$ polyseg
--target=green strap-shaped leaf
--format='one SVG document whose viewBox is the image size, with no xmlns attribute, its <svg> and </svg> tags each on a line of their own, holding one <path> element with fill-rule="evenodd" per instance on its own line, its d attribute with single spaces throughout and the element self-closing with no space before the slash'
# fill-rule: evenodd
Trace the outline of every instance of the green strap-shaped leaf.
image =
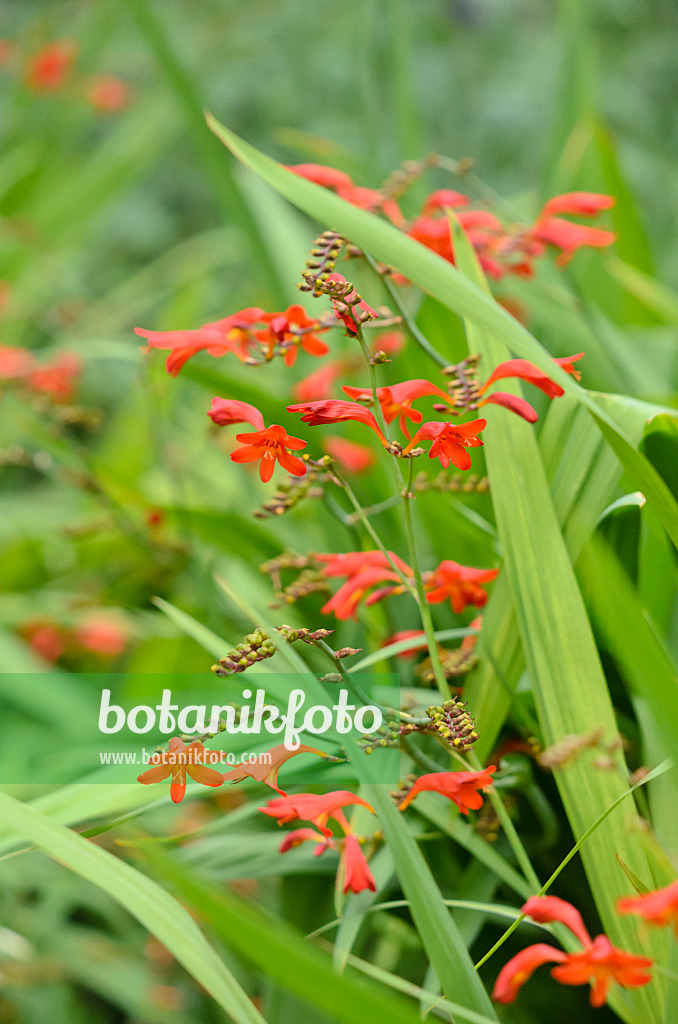
<svg viewBox="0 0 678 1024">
<path fill-rule="evenodd" d="M 504 570 L 512 593 L 522 645 L 533 686 L 538 715 L 546 741 L 551 744 L 570 734 L 585 734 L 599 727 L 607 744 L 618 738 L 614 711 L 585 608 L 555 512 L 542 459 L 533 428 L 521 418 L 490 407 L 483 437 L 494 506 L 505 563 Z M 625 802 L 604 820 L 582 849 L 582 858 L 605 930 L 613 943 L 629 951 L 661 947 L 651 936 L 640 941 L 637 925 L 615 913 L 615 904 L 625 887 L 617 855 L 642 877 L 648 873 L 647 857 L 630 837 L 627 824 L 634 806 Z M 621 754 L 617 755 L 618 772 L 602 772 L 594 766 L 595 752 L 588 751 L 554 774 L 575 838 L 579 838 L 596 818 L 628 790 L 627 771 Z M 645 1024 L 661 1020 L 661 993 L 657 983 L 629 994 L 627 1020 Z M 470 349 L 483 355 L 490 366 L 507 359 L 507 349 L 493 336 L 467 321 Z M 458 224 L 452 223 L 457 264 L 482 284 L 484 280 L 473 250 Z"/>
<path fill-rule="evenodd" d="M 185 909 L 159 885 L 113 855 L 46 817 L 32 807 L 0 793 L 0 812 L 4 824 L 82 877 L 101 888 L 125 908 L 145 927 L 162 942 L 185 968 L 210 994 L 232 1019 L 240 1024 L 265 1024 L 265 1020 L 213 949 Z"/>
<path fill-rule="evenodd" d="M 240 161 L 252 169 L 284 196 L 311 216 L 345 234 L 353 243 L 364 248 L 376 259 L 392 266 L 455 312 L 487 331 L 501 344 L 517 355 L 533 362 L 581 403 L 589 409 L 637 488 L 642 491 L 674 543 L 678 548 L 678 505 L 660 475 L 600 406 L 594 396 L 578 386 L 571 376 L 564 372 L 525 327 L 501 307 L 476 283 L 469 280 L 450 264 L 379 217 L 351 205 L 327 190 L 289 171 L 221 125 L 213 116 L 207 115 L 208 126 Z"/>
</svg>

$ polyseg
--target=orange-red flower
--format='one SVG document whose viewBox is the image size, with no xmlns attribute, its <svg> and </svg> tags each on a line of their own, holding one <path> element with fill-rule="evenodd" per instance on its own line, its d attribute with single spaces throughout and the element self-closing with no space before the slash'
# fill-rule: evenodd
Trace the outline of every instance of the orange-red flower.
<svg viewBox="0 0 678 1024">
<path fill-rule="evenodd" d="M 479 387 L 479 395 L 484 394 L 491 385 L 499 379 L 512 378 L 519 378 L 538 387 L 551 399 L 564 395 L 564 390 L 560 385 L 550 379 L 546 373 L 530 361 L 523 359 L 510 359 L 498 365 L 487 380 Z M 572 356 L 555 358 L 553 361 L 577 380 L 581 380 L 581 373 L 572 365 L 586 354 L 582 352 Z"/>
<path fill-rule="evenodd" d="M 478 419 L 460 424 L 453 424 L 449 422 L 433 421 L 423 424 L 403 451 L 406 456 L 421 440 L 432 440 L 433 442 L 429 451 L 429 458 L 439 458 L 443 468 L 447 469 L 451 462 L 460 470 L 468 470 L 471 466 L 471 458 L 466 449 L 470 447 L 478 447 L 484 445 L 477 435 L 483 431 L 486 425 L 486 419 Z"/>
<path fill-rule="evenodd" d="M 329 189 L 351 204 L 370 211 L 379 210 L 383 212 L 396 224 L 401 224 L 403 217 L 396 202 L 376 190 L 360 186 L 356 186 L 350 176 L 336 169 L 321 165 L 309 163 L 288 166 L 288 169 L 314 183 Z"/>
<path fill-rule="evenodd" d="M 249 307 L 218 321 L 205 324 L 200 329 L 161 332 L 135 328 L 135 334 L 148 340 L 148 350 L 153 348 L 170 350 L 166 365 L 168 372 L 175 377 L 187 361 L 201 350 L 217 358 L 232 352 L 242 361 L 248 358 L 249 346 L 253 343 L 252 330 L 253 325 L 260 321 L 265 312 L 257 307 Z"/>
<path fill-rule="evenodd" d="M 342 861 L 343 867 L 343 893 L 350 891 L 358 893 L 366 889 L 376 892 L 376 884 L 360 845 L 359 840 L 353 832 L 349 830 L 343 841 Z"/>
<path fill-rule="evenodd" d="M 73 397 L 82 368 L 82 363 L 79 357 L 73 353 L 65 352 L 58 356 L 53 363 L 39 366 L 30 373 L 27 379 L 27 383 L 31 390 L 44 394 L 56 402 L 69 401 Z"/>
<path fill-rule="evenodd" d="M 540 217 L 547 217 L 562 214 L 581 216 L 595 216 L 600 212 L 614 206 L 616 202 L 615 198 L 609 195 L 585 192 L 571 192 L 556 196 L 547 201 L 542 209 Z"/>
<path fill-rule="evenodd" d="M 448 189 L 442 189 L 434 192 L 429 195 L 424 202 L 422 209 L 423 215 L 429 215 L 437 211 L 443 211 L 447 208 L 454 208 L 468 205 L 471 201 L 469 197 L 456 191 Z"/>
<path fill-rule="evenodd" d="M 48 44 L 31 56 L 26 66 L 25 75 L 26 84 L 35 92 L 56 92 L 64 86 L 72 68 L 78 47 L 73 40 L 59 40 Z"/>
<path fill-rule="evenodd" d="M 536 896 L 528 900 L 522 907 L 522 912 L 539 923 L 560 922 L 570 929 L 583 945 L 581 952 L 566 953 L 550 945 L 541 943 L 528 947 L 509 960 L 499 973 L 492 996 L 497 1002 L 508 1003 L 514 1000 L 521 986 L 529 979 L 536 968 L 549 961 L 558 965 L 550 971 L 555 980 L 567 985 L 580 985 L 592 982 L 590 997 L 591 1006 L 599 1007 L 605 1003 L 610 984 L 614 982 L 626 988 L 639 987 L 649 983 L 651 976 L 648 972 L 653 960 L 615 948 L 604 934 L 591 939 L 578 911 L 569 903 L 556 897 Z"/>
<path fill-rule="evenodd" d="M 30 374 L 37 365 L 35 359 L 28 350 L 18 347 L 0 345 L 0 380 L 15 380 L 25 378 Z"/>
<path fill-rule="evenodd" d="M 323 446 L 328 454 L 337 461 L 343 470 L 351 475 L 355 475 L 365 472 L 374 464 L 375 459 L 373 450 L 363 445 L 355 443 L 338 436 L 329 436 L 324 439 Z"/>
<path fill-rule="evenodd" d="M 426 583 L 428 603 L 437 604 L 449 599 L 455 614 L 461 614 L 469 604 L 481 609 L 486 604 L 488 596 L 481 584 L 494 580 L 498 574 L 499 569 L 480 569 L 464 566 L 452 560 L 443 560 L 432 574 Z"/>
<path fill-rule="evenodd" d="M 316 843 L 314 851 L 314 856 L 320 856 L 328 849 L 336 849 L 336 845 L 332 838 L 325 835 L 311 828 L 300 828 L 287 833 L 280 845 L 279 852 L 283 853 L 300 845 L 305 842 L 311 841 Z"/>
<path fill-rule="evenodd" d="M 243 447 L 236 449 L 231 455 L 231 460 L 237 463 L 247 463 L 261 460 L 260 477 L 263 482 L 271 480 L 277 459 L 283 469 L 295 476 L 303 476 L 306 472 L 306 466 L 302 460 L 290 454 L 289 449 L 298 450 L 305 448 L 307 443 L 302 439 L 287 434 L 285 428 L 277 424 L 265 428 L 263 416 L 259 410 L 247 403 L 236 400 L 228 400 L 215 397 L 208 414 L 213 421 L 219 425 L 229 425 L 240 422 L 248 422 L 257 428 L 255 432 L 236 434 L 236 440 L 243 442 Z"/>
<path fill-rule="evenodd" d="M 283 796 L 287 796 L 285 792 L 278 787 L 278 774 L 282 766 L 288 760 L 298 754 L 307 753 L 313 753 L 321 757 L 326 756 L 324 751 L 301 744 L 295 749 L 289 749 L 282 743 L 259 755 L 255 763 L 242 763 L 223 775 L 225 781 L 239 782 L 248 777 L 256 781 L 264 783 L 275 790 Z"/>
<path fill-rule="evenodd" d="M 309 317 L 302 305 L 291 305 L 282 313 L 265 313 L 260 318 L 267 326 L 265 330 L 256 332 L 256 337 L 263 345 L 267 359 L 272 358 L 277 344 L 283 352 L 286 365 L 291 366 L 295 364 L 299 346 L 308 354 L 319 358 L 328 353 L 329 347 L 318 337 L 318 333 L 329 330 L 329 326 L 321 324 L 319 320 Z"/>
<path fill-rule="evenodd" d="M 75 639 L 80 645 L 93 652 L 109 658 L 117 657 L 125 650 L 129 637 L 129 632 L 122 621 L 105 612 L 90 612 L 82 618 L 75 629 Z"/>
<path fill-rule="evenodd" d="M 421 630 L 410 629 L 397 632 L 383 641 L 381 646 L 386 647 L 405 640 L 410 640 L 415 641 L 412 646 L 402 651 L 395 656 L 399 658 L 407 659 L 415 656 L 418 651 L 427 647 L 427 642 L 425 633 Z"/>
<path fill-rule="evenodd" d="M 287 411 L 291 413 L 300 413 L 303 422 L 313 425 L 323 425 L 349 421 L 355 421 L 369 426 L 377 435 L 384 446 L 388 443 L 373 414 L 358 403 L 340 400 L 329 399 L 314 402 L 302 403 L 288 406 Z"/>
<path fill-rule="evenodd" d="M 482 805 L 483 799 L 479 791 L 487 789 L 492 783 L 492 775 L 496 770 L 496 766 L 492 765 L 480 771 L 444 772 L 437 772 L 424 775 L 418 778 L 399 807 L 402 812 L 420 792 L 427 791 L 438 792 L 452 800 L 463 814 L 468 814 L 469 809 L 478 810 Z"/>
<path fill-rule="evenodd" d="M 312 822 L 325 836 L 332 836 L 331 830 L 327 828 L 327 822 L 330 817 L 336 817 L 336 812 L 346 806 L 359 805 L 374 813 L 373 808 L 363 799 L 350 791 L 340 790 L 324 794 L 299 794 L 271 799 L 265 808 L 258 808 L 263 813 L 277 819 L 279 826 L 298 819 Z"/>
<path fill-rule="evenodd" d="M 678 939 L 678 879 L 664 888 L 634 897 L 626 897 L 617 902 L 617 911 L 622 914 L 638 914 L 649 924 L 660 927 L 672 925 Z"/>
<path fill-rule="evenodd" d="M 208 767 L 204 762 L 210 759 L 210 752 L 206 751 L 202 743 L 195 741 L 186 746 L 179 737 L 172 737 L 169 742 L 169 750 L 157 753 L 152 756 L 150 762 L 153 766 L 138 777 L 137 781 L 143 784 L 153 784 L 164 780 L 171 776 L 170 796 L 174 803 L 182 802 L 185 792 L 187 775 L 203 785 L 215 787 L 222 785 L 224 778 L 220 772 Z"/>
<path fill-rule="evenodd" d="M 114 75 L 98 75 L 90 78 L 87 89 L 87 98 L 96 111 L 103 114 L 117 113 L 127 108 L 131 98 L 131 91 L 129 85 Z"/>
<path fill-rule="evenodd" d="M 562 250 L 556 262 L 558 266 L 565 266 L 581 247 L 607 247 L 615 241 L 615 233 L 586 225 L 582 225 L 556 217 L 547 217 L 536 224 L 532 230 L 532 237 L 540 242 Z"/>
<path fill-rule="evenodd" d="M 293 386 L 293 396 L 300 402 L 309 402 L 330 399 L 333 385 L 345 373 L 346 365 L 344 360 L 328 360 Z"/>
<path fill-rule="evenodd" d="M 385 421 L 389 424 L 399 417 L 399 427 L 409 439 L 410 435 L 407 424 L 408 419 L 415 423 L 420 423 L 423 417 L 421 412 L 412 408 L 412 402 L 421 397 L 433 395 L 441 399 L 450 406 L 454 404 L 449 395 L 434 384 L 424 379 L 414 379 L 376 389 L 377 395 Z M 364 401 L 373 401 L 372 389 L 347 386 L 341 388 L 349 398 Z"/>
<path fill-rule="evenodd" d="M 333 614 L 340 620 L 346 620 L 357 613 L 358 605 L 372 587 L 378 584 L 389 583 L 390 585 L 372 593 L 367 600 L 368 605 L 389 595 L 402 590 L 402 580 L 384 554 L 378 550 L 333 555 L 329 554 L 314 554 L 316 561 L 325 562 L 324 574 L 329 577 L 346 576 L 346 581 L 322 608 L 321 612 L 325 614 Z M 404 577 L 413 577 L 412 569 L 394 553 L 390 553 L 393 563 Z"/>
</svg>

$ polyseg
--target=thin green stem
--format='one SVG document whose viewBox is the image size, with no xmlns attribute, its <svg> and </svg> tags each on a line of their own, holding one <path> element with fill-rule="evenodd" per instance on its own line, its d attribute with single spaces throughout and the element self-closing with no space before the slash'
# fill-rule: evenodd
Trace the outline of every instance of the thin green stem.
<svg viewBox="0 0 678 1024">
<path fill-rule="evenodd" d="M 416 547 L 412 514 L 411 510 L 412 492 L 413 460 L 409 460 L 407 484 L 403 493 L 405 526 L 408 545 L 410 562 L 413 572 L 422 623 L 426 637 L 432 667 L 438 688 L 444 700 L 448 700 L 450 696 L 448 683 L 440 660 L 433 622 L 429 605 L 427 599 Z"/>
</svg>

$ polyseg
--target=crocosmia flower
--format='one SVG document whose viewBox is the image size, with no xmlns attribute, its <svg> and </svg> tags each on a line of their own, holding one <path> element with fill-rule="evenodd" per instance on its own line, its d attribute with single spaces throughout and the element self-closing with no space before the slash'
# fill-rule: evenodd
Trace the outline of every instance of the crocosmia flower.
<svg viewBox="0 0 678 1024">
<path fill-rule="evenodd" d="M 151 767 L 139 776 L 137 781 L 143 784 L 153 784 L 171 777 L 170 795 L 173 802 L 177 803 L 182 801 L 185 794 L 187 775 L 203 785 L 215 787 L 222 785 L 224 778 L 222 774 L 206 765 L 205 761 L 210 759 L 210 754 L 200 742 L 195 741 L 186 746 L 179 737 L 172 737 L 169 742 L 169 750 L 156 753 L 150 759 Z"/>
<path fill-rule="evenodd" d="M 676 936 L 678 939 L 678 879 L 664 888 L 637 896 L 624 898 L 618 901 L 617 909 L 620 914 L 638 914 L 650 925 L 661 927 L 672 925 Z"/>
<path fill-rule="evenodd" d="M 510 1003 L 515 999 L 520 988 L 540 965 L 549 962 L 558 964 L 551 971 L 552 977 L 560 983 L 573 986 L 591 983 L 590 1003 L 597 1008 L 606 1002 L 609 986 L 613 982 L 625 988 L 633 988 L 646 985 L 652 980 L 648 971 L 654 962 L 649 958 L 629 953 L 613 946 L 604 934 L 591 939 L 578 911 L 566 901 L 550 896 L 536 896 L 528 900 L 522 907 L 522 912 L 539 923 L 559 922 L 565 925 L 582 944 L 582 951 L 567 953 L 548 944 L 540 943 L 528 947 L 509 960 L 499 973 L 492 996 L 497 1002 Z"/>
<path fill-rule="evenodd" d="M 328 346 L 318 337 L 318 333 L 329 329 L 328 325 L 322 325 L 319 320 L 309 317 L 302 305 L 292 305 L 282 313 L 264 313 L 260 320 L 267 325 L 266 329 L 256 332 L 257 339 L 262 343 L 267 359 L 272 358 L 277 344 L 283 352 L 286 365 L 291 366 L 295 364 L 299 346 L 308 354 L 317 357 L 323 356 L 329 352 Z"/>
<path fill-rule="evenodd" d="M 400 805 L 399 810 L 404 810 L 418 794 L 424 791 L 431 791 L 440 793 L 454 802 L 463 814 L 468 814 L 469 809 L 477 810 L 482 807 L 483 799 L 479 791 L 487 789 L 492 783 L 492 775 L 496 770 L 496 766 L 491 765 L 481 771 L 443 772 L 437 772 L 424 775 L 417 779 L 407 795 Z"/>
<path fill-rule="evenodd" d="M 610 208 L 615 205 L 616 201 L 614 197 L 603 194 L 584 192 L 571 192 L 556 196 L 547 201 L 541 211 L 541 217 L 548 217 L 563 214 L 579 216 L 594 216 L 601 212 Z"/>
<path fill-rule="evenodd" d="M 564 390 L 560 385 L 550 379 L 546 373 L 530 361 L 523 359 L 511 359 L 498 365 L 491 375 L 479 388 L 479 394 L 484 394 L 491 385 L 498 380 L 509 378 L 518 378 L 535 385 L 551 399 L 564 395 Z M 586 354 L 582 352 L 568 357 L 560 357 L 552 360 L 576 380 L 581 380 L 581 374 L 573 364 Z"/>
<path fill-rule="evenodd" d="M 343 470 L 352 475 L 356 475 L 366 472 L 374 464 L 375 458 L 373 450 L 363 445 L 357 444 L 338 436 L 329 436 L 324 439 L 323 446 L 328 454 L 337 461 Z"/>
<path fill-rule="evenodd" d="M 25 73 L 26 84 L 35 92 L 56 92 L 64 86 L 72 68 L 77 50 L 75 42 L 71 40 L 59 40 L 47 45 L 33 55 L 28 61 Z"/>
<path fill-rule="evenodd" d="M 332 836 L 331 830 L 326 827 L 329 818 L 334 817 L 341 808 L 352 805 L 359 805 L 374 813 L 373 809 L 364 799 L 349 791 L 339 790 L 324 794 L 299 794 L 271 799 L 265 808 L 258 808 L 263 813 L 277 819 L 279 826 L 298 819 L 312 822 L 325 836 Z"/>
<path fill-rule="evenodd" d="M 498 574 L 499 569 L 480 569 L 464 566 L 452 560 L 443 560 L 426 581 L 427 601 L 435 605 L 449 599 L 454 612 L 459 615 L 470 605 L 480 608 L 486 604 L 488 596 L 481 584 L 494 580 Z"/>
<path fill-rule="evenodd" d="M 402 453 L 406 455 L 423 440 L 433 440 L 429 453 L 429 458 L 439 458 L 442 466 L 447 469 L 451 463 L 461 470 L 468 470 L 472 464 L 470 455 L 466 449 L 470 447 L 479 447 L 484 444 L 477 435 L 485 429 L 486 419 L 477 419 L 461 424 L 439 421 L 426 422 L 416 433 Z"/>
<path fill-rule="evenodd" d="M 303 461 L 290 453 L 290 449 L 294 451 L 306 448 L 307 441 L 287 434 L 285 428 L 277 424 L 265 427 L 262 413 L 248 403 L 215 397 L 208 413 L 213 422 L 219 425 L 229 425 L 241 422 L 248 422 L 257 428 L 255 432 L 236 434 L 236 440 L 243 442 L 243 447 L 236 449 L 231 455 L 231 460 L 237 463 L 246 463 L 261 460 L 260 477 L 263 482 L 268 482 L 272 477 L 276 461 L 288 472 L 296 476 L 303 476 L 306 472 L 306 467 Z"/>
<path fill-rule="evenodd" d="M 19 347 L 0 345 L 0 380 L 18 380 L 27 377 L 38 366 L 30 351 Z"/>
<path fill-rule="evenodd" d="M 68 402 L 74 395 L 82 368 L 82 362 L 75 353 L 65 352 L 57 356 L 54 362 L 37 367 L 29 375 L 27 379 L 28 386 L 31 390 L 46 395 L 56 402 Z"/>
<path fill-rule="evenodd" d="M 90 79 L 87 89 L 87 98 L 96 111 L 103 114 L 117 113 L 126 109 L 130 103 L 131 93 L 129 85 L 114 75 L 99 75 Z"/>
<path fill-rule="evenodd" d="M 360 845 L 359 840 L 353 832 L 349 832 L 344 838 L 343 843 L 342 861 L 343 865 L 343 893 L 351 892 L 358 893 L 368 888 L 372 892 L 376 891 L 376 884 Z"/>
<path fill-rule="evenodd" d="M 441 399 L 450 406 L 454 404 L 449 395 L 434 384 L 424 379 L 414 379 L 391 385 L 377 388 L 377 395 L 385 421 L 389 424 L 398 418 L 400 428 L 406 437 L 410 438 L 407 422 L 420 423 L 424 417 L 421 412 L 412 408 L 412 402 L 420 397 L 435 396 Z M 364 401 L 371 401 L 373 397 L 372 389 L 347 386 L 341 388 L 349 398 Z"/>
<path fill-rule="evenodd" d="M 556 217 L 548 217 L 537 224 L 532 231 L 532 236 L 538 241 L 562 250 L 556 262 L 558 266 L 565 266 L 581 247 L 592 247 L 597 248 L 610 246 L 615 240 L 615 233 L 587 225 L 582 225 Z"/>
<path fill-rule="evenodd" d="M 275 790 L 283 796 L 287 796 L 285 792 L 278 787 L 278 774 L 282 766 L 291 758 L 298 754 L 312 753 L 324 758 L 326 752 L 301 744 L 295 749 L 289 749 L 283 744 L 279 744 L 259 756 L 256 761 L 237 765 L 223 776 L 225 781 L 239 782 L 246 778 L 250 778 L 256 781 L 264 783 Z"/>
<path fill-rule="evenodd" d="M 161 332 L 135 328 L 135 333 L 148 341 L 148 349 L 159 349 L 170 350 L 166 365 L 168 372 L 175 377 L 186 362 L 200 351 L 205 351 L 216 358 L 233 352 L 242 362 L 248 358 L 249 348 L 254 342 L 252 331 L 253 325 L 260 321 L 265 312 L 257 307 L 249 307 L 218 321 L 206 324 L 197 329 Z"/>
<path fill-rule="evenodd" d="M 371 593 L 365 602 L 369 605 L 391 594 L 401 592 L 403 588 L 401 575 L 411 579 L 413 575 L 412 569 L 394 553 L 390 553 L 392 564 L 380 550 L 341 554 L 314 554 L 316 561 L 325 562 L 324 575 L 328 577 L 346 576 L 346 581 L 320 610 L 325 614 L 333 614 L 341 621 L 349 619 L 356 614 L 360 603 L 372 588 L 380 584 L 388 584 Z M 393 565 L 398 571 L 394 571 Z"/>
<path fill-rule="evenodd" d="M 369 426 L 377 435 L 385 447 L 388 443 L 372 412 L 355 402 L 330 399 L 322 401 L 303 403 L 288 406 L 287 411 L 291 413 L 300 413 L 303 422 L 313 425 L 323 425 L 349 421 L 355 421 Z"/>
</svg>

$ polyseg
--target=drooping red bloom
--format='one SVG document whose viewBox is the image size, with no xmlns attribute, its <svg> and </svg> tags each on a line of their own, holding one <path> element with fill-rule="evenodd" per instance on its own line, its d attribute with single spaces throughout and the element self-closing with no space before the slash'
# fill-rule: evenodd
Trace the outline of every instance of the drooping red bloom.
<svg viewBox="0 0 678 1024">
<path fill-rule="evenodd" d="M 315 842 L 314 856 L 320 856 L 328 849 L 337 849 L 336 845 L 332 838 L 325 835 L 311 828 L 300 828 L 287 833 L 280 845 L 279 852 L 284 853 L 306 842 Z"/>
<path fill-rule="evenodd" d="M 248 422 L 257 428 L 255 432 L 236 434 L 236 440 L 243 442 L 243 446 L 231 453 L 231 460 L 237 463 L 247 463 L 261 460 L 260 477 L 263 482 L 268 482 L 272 477 L 276 460 L 288 472 L 296 476 L 303 476 L 306 472 L 306 466 L 302 460 L 290 454 L 289 449 L 300 450 L 306 447 L 307 441 L 287 434 L 285 428 L 277 424 L 265 428 L 263 416 L 259 410 L 247 403 L 236 400 L 228 400 L 215 397 L 208 414 L 213 421 L 219 425 L 229 425 L 240 422 Z"/>
<path fill-rule="evenodd" d="M 366 471 L 374 464 L 375 459 L 373 450 L 363 445 L 355 443 L 338 436 L 329 436 L 324 439 L 323 445 L 327 453 L 336 460 L 344 471 L 352 475 L 357 475 Z"/>
<path fill-rule="evenodd" d="M 310 163 L 303 163 L 295 165 L 288 165 L 287 169 L 308 180 L 336 192 L 349 189 L 354 185 L 350 176 L 332 167 Z"/>
<path fill-rule="evenodd" d="M 538 415 L 533 407 L 524 398 L 505 392 L 498 391 L 491 394 L 477 403 L 478 407 L 488 404 L 494 404 L 502 406 L 517 414 L 530 423 L 535 423 L 538 419 Z"/>
<path fill-rule="evenodd" d="M 453 406 L 453 402 L 449 395 L 437 386 L 425 379 L 414 379 L 376 389 L 377 395 L 385 421 L 389 424 L 398 418 L 400 428 L 407 438 L 411 437 L 407 424 L 408 419 L 414 423 L 420 423 L 423 417 L 421 412 L 412 408 L 412 402 L 421 397 L 433 395 L 441 399 L 448 405 Z M 372 389 L 347 386 L 341 388 L 349 398 L 364 401 L 373 399 Z"/>
<path fill-rule="evenodd" d="M 468 470 L 471 466 L 471 458 L 466 449 L 470 447 L 479 447 L 484 444 L 477 435 L 483 431 L 486 425 L 486 419 L 478 419 L 461 424 L 439 421 L 432 421 L 425 424 L 418 430 L 403 452 L 406 456 L 421 440 L 432 440 L 433 442 L 429 451 L 429 458 L 439 458 L 443 468 L 447 469 L 451 462 L 460 470 Z"/>
<path fill-rule="evenodd" d="M 367 889 L 371 891 L 376 891 L 376 883 L 363 853 L 358 839 L 353 832 L 348 832 L 343 841 L 342 861 L 343 865 L 343 893 L 350 891 L 357 893 Z"/>
<path fill-rule="evenodd" d="M 56 92 L 64 86 L 72 68 L 77 50 L 77 44 L 72 40 L 57 40 L 45 46 L 29 58 L 25 72 L 25 81 L 29 88 L 36 92 Z"/>
<path fill-rule="evenodd" d="M 31 390 L 44 394 L 56 402 L 69 401 L 73 397 L 82 368 L 82 363 L 79 357 L 73 353 L 63 352 L 52 363 L 39 366 L 30 373 L 27 379 L 27 383 Z"/>
<path fill-rule="evenodd" d="M 355 402 L 329 399 L 320 401 L 295 404 L 287 407 L 288 412 L 301 414 L 302 421 L 311 425 L 323 425 L 349 421 L 355 421 L 369 426 L 377 435 L 384 446 L 388 443 L 381 430 L 372 412 Z"/>
<path fill-rule="evenodd" d="M 492 783 L 492 775 L 496 770 L 496 766 L 491 765 L 481 771 L 443 772 L 435 772 L 421 776 L 417 779 L 398 809 L 404 810 L 420 792 L 427 791 L 438 792 L 452 800 L 463 814 L 468 814 L 469 809 L 478 810 L 482 805 L 483 799 L 479 791 L 487 789 Z"/>
<path fill-rule="evenodd" d="M 546 373 L 530 361 L 523 359 L 510 359 L 498 365 L 487 380 L 479 388 L 479 395 L 484 394 L 491 385 L 499 379 L 512 378 L 519 378 L 536 386 L 551 399 L 564 395 L 564 390 L 560 385 L 550 379 Z M 569 357 L 560 357 L 552 360 L 558 365 L 577 380 L 581 380 L 581 373 L 572 365 L 586 354 L 582 352 Z"/>
<path fill-rule="evenodd" d="M 498 574 L 499 569 L 480 569 L 464 566 L 452 560 L 443 560 L 426 583 L 428 603 L 437 604 L 449 599 L 455 614 L 461 614 L 469 604 L 481 609 L 486 604 L 488 596 L 481 584 L 494 580 Z"/>
<path fill-rule="evenodd" d="M 617 902 L 617 911 L 622 914 L 638 914 L 650 925 L 661 927 L 672 925 L 676 936 L 678 939 L 678 879 L 664 888 L 634 897 L 626 897 Z"/>
<path fill-rule="evenodd" d="M 182 802 L 185 792 L 187 775 L 203 785 L 215 787 L 222 785 L 224 778 L 222 774 L 205 764 L 205 760 L 214 760 L 201 742 L 195 741 L 186 746 L 180 737 L 172 737 L 169 742 L 169 750 L 154 754 L 149 761 L 153 766 L 140 775 L 136 781 L 146 785 L 160 782 L 171 776 L 170 796 L 174 803 Z"/>
<path fill-rule="evenodd" d="M 585 192 L 571 192 L 556 196 L 547 201 L 542 209 L 540 216 L 542 218 L 564 214 L 579 216 L 593 216 L 615 205 L 616 199 L 609 195 Z"/>
<path fill-rule="evenodd" d="M 284 796 L 288 795 L 278 787 L 278 773 L 285 762 L 298 754 L 312 753 L 324 758 L 324 751 L 301 744 L 295 749 L 289 749 L 283 744 L 279 744 L 258 756 L 257 761 L 253 763 L 244 763 L 237 766 L 223 775 L 224 781 L 238 782 L 248 778 L 264 783 Z"/>
<path fill-rule="evenodd" d="M 90 79 L 87 88 L 87 99 L 98 113 L 107 114 L 120 112 L 128 108 L 131 98 L 131 91 L 128 84 L 114 75 L 97 75 Z"/>
<path fill-rule="evenodd" d="M 532 230 L 532 237 L 538 241 L 562 250 L 556 262 L 558 266 L 565 266 L 581 247 L 607 247 L 615 241 L 615 236 L 614 232 L 585 225 L 581 225 L 561 218 L 547 217 L 536 224 Z"/>
<path fill-rule="evenodd" d="M 291 305 L 282 313 L 264 313 L 260 320 L 267 325 L 266 330 L 256 331 L 256 337 L 263 345 L 267 359 L 272 358 L 277 344 L 284 352 L 284 358 L 286 366 L 293 366 L 296 360 L 299 346 L 308 354 L 319 358 L 328 353 L 329 347 L 318 337 L 319 333 L 329 330 L 328 325 L 322 325 L 319 319 L 310 318 L 302 305 Z"/>
<path fill-rule="evenodd" d="M 314 554 L 316 561 L 325 562 L 324 575 L 330 577 L 346 576 L 346 581 L 320 610 L 325 614 L 333 614 L 342 621 L 350 618 L 357 613 L 358 606 L 370 589 L 378 584 L 390 584 L 370 594 L 366 601 L 368 605 L 393 593 L 401 592 L 403 588 L 401 578 L 381 551 L 375 550 L 340 554 Z M 409 578 L 413 576 L 412 569 L 394 553 L 390 553 L 393 563 L 402 575 Z"/>
<path fill-rule="evenodd" d="M 253 325 L 260 321 L 265 312 L 257 307 L 250 307 L 237 312 L 221 320 L 203 325 L 200 329 L 161 332 L 135 328 L 135 333 L 148 341 L 148 350 L 153 348 L 170 350 L 166 365 L 168 372 L 175 377 L 187 361 L 200 351 L 205 351 L 212 356 L 219 357 L 233 352 L 242 362 L 248 358 L 249 347 L 254 341 L 252 330 Z"/>
<path fill-rule="evenodd" d="M 307 164 L 289 165 L 287 169 L 301 176 L 336 193 L 343 199 L 359 208 L 371 211 L 382 211 L 396 224 L 400 224 L 403 218 L 397 203 L 377 190 L 355 185 L 349 175 L 330 167 L 309 163 Z"/>
<path fill-rule="evenodd" d="M 350 577 L 369 567 L 375 567 L 390 568 L 390 563 L 382 551 L 378 550 L 359 551 L 344 553 L 314 553 L 314 559 L 325 564 L 324 574 L 329 577 L 343 576 Z M 406 576 L 412 576 L 413 572 L 410 566 L 394 552 L 389 552 L 390 559 L 396 567 Z"/>
<path fill-rule="evenodd" d="M 265 808 L 258 808 L 263 813 L 277 819 L 279 826 L 298 819 L 312 822 L 325 836 L 331 836 L 331 830 L 326 827 L 328 819 L 343 807 L 357 804 L 374 813 L 373 808 L 364 800 L 350 791 L 339 790 L 325 794 L 297 794 L 270 800 Z"/>
<path fill-rule="evenodd" d="M 583 945 L 581 952 L 567 953 L 547 944 L 540 943 L 528 947 L 509 960 L 499 973 L 492 996 L 497 1002 L 508 1003 L 514 1000 L 520 988 L 540 965 L 551 961 L 558 965 L 550 971 L 555 980 L 567 985 L 580 985 L 592 982 L 590 997 L 591 1006 L 599 1007 L 605 1003 L 610 984 L 614 982 L 625 988 L 641 987 L 652 980 L 648 971 L 654 962 L 650 959 L 615 948 L 604 934 L 591 939 L 578 911 L 570 904 L 556 897 L 536 896 L 528 900 L 522 907 L 522 912 L 539 923 L 560 922 L 570 929 Z"/>
</svg>

